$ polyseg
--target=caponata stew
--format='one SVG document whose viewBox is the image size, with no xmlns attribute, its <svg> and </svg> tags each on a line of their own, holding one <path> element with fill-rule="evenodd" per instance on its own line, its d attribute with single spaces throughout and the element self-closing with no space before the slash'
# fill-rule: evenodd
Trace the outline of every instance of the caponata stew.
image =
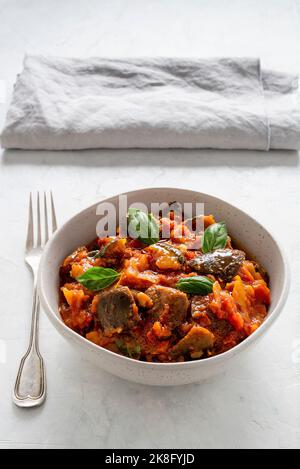
<svg viewBox="0 0 300 469">
<path fill-rule="evenodd" d="M 63 261 L 60 270 L 60 291 L 59 310 L 65 324 L 88 340 L 111 351 L 134 359 L 152 362 L 177 362 L 207 358 L 229 350 L 255 331 L 265 319 L 270 301 L 270 293 L 267 274 L 261 266 L 249 259 L 244 252 L 233 247 L 224 222 L 217 223 L 212 215 L 204 216 L 204 231 L 196 235 L 171 212 L 170 218 L 150 219 L 151 223 L 157 223 L 158 233 L 164 223 L 170 225 L 170 235 L 169 239 L 159 239 L 159 236 L 150 239 L 138 239 L 115 237 L 97 238 L 87 245 L 80 247 Z M 195 250 L 189 248 L 198 235 L 202 241 L 201 248 Z"/>
</svg>

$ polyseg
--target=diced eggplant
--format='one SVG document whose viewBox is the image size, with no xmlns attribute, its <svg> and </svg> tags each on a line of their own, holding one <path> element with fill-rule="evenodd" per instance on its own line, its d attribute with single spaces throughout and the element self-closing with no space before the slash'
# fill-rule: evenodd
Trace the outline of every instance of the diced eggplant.
<svg viewBox="0 0 300 469">
<path fill-rule="evenodd" d="M 153 319 L 158 320 L 164 325 L 168 326 L 171 329 L 173 329 L 181 324 L 186 318 L 189 303 L 187 295 L 179 290 L 167 287 L 155 285 L 147 289 L 146 293 L 151 299 L 153 303 L 153 307 L 149 310 L 149 314 Z"/>
<path fill-rule="evenodd" d="M 138 309 L 135 303 L 133 295 L 128 287 L 118 287 L 101 294 L 99 300 L 97 307 L 97 313 L 100 324 L 104 331 L 105 332 L 120 328 L 121 331 L 127 328 L 134 322 L 139 320 Z"/>
<path fill-rule="evenodd" d="M 194 325 L 184 337 L 174 346 L 172 350 L 172 354 L 177 355 L 184 355 L 190 353 L 193 358 L 200 358 L 203 354 L 206 349 L 213 347 L 215 339 L 214 335 L 207 329 L 200 326 Z"/>
<path fill-rule="evenodd" d="M 237 273 L 240 267 L 245 260 L 245 254 L 243 251 L 230 249 L 218 249 L 214 251 L 201 255 L 189 261 L 189 265 L 191 268 L 199 273 L 206 274 L 210 274 L 218 276 L 229 282 Z"/>
</svg>

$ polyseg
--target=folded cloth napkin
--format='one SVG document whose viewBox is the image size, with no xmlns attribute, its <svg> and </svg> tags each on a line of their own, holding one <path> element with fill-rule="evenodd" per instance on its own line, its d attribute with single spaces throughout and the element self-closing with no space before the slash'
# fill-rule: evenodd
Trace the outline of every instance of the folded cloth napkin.
<svg viewBox="0 0 300 469">
<path fill-rule="evenodd" d="M 119 59 L 105 58 L 76 59 L 40 56 L 25 56 L 23 72 L 18 76 L 1 139 L 2 147 L 7 148 L 60 150 L 69 149 L 102 148 L 210 148 L 267 150 L 271 148 L 284 149 L 300 149 L 300 112 L 297 75 L 262 71 L 259 59 L 243 58 L 194 59 L 154 58 Z"/>
</svg>

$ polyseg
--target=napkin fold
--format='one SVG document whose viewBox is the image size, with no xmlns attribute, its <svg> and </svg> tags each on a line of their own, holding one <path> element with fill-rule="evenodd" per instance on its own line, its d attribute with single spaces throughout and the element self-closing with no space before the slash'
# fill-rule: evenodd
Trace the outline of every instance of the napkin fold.
<svg viewBox="0 0 300 469">
<path fill-rule="evenodd" d="M 300 149 L 300 111 L 297 75 L 261 70 L 259 59 L 242 58 L 191 59 L 183 58 L 96 58 L 78 59 L 27 55 L 24 60 L 24 69 L 17 79 L 1 138 L 3 148 L 69 150 L 95 148 L 204 148 L 269 150 L 273 149 Z"/>
</svg>

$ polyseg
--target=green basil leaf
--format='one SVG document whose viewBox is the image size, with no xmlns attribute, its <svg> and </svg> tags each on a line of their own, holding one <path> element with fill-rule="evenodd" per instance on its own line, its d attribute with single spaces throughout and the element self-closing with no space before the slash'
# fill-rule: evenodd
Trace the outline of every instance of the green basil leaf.
<svg viewBox="0 0 300 469">
<path fill-rule="evenodd" d="M 195 276 L 191 277 L 188 277 L 180 279 L 176 284 L 176 288 L 186 293 L 193 294 L 207 295 L 208 294 L 212 292 L 213 286 L 213 281 L 206 277 L 200 276 Z"/>
<path fill-rule="evenodd" d="M 95 291 L 100 290 L 109 286 L 115 282 L 119 278 L 120 274 L 116 271 L 114 269 L 101 267 L 93 267 L 88 269 L 85 273 L 78 277 L 77 276 L 77 281 L 87 288 L 88 290 Z"/>
<path fill-rule="evenodd" d="M 224 248 L 226 246 L 228 234 L 225 222 L 221 222 L 219 223 L 215 223 L 209 226 L 204 232 L 202 240 L 202 252 L 205 253 Z"/>
<path fill-rule="evenodd" d="M 138 209 L 134 208 L 129 208 L 128 212 L 128 216 L 129 234 L 130 236 L 139 240 L 145 244 L 150 245 L 155 243 L 159 241 L 159 225 L 157 221 L 151 213 L 146 213 Z M 139 235 L 134 237 L 134 234 Z"/>
</svg>

